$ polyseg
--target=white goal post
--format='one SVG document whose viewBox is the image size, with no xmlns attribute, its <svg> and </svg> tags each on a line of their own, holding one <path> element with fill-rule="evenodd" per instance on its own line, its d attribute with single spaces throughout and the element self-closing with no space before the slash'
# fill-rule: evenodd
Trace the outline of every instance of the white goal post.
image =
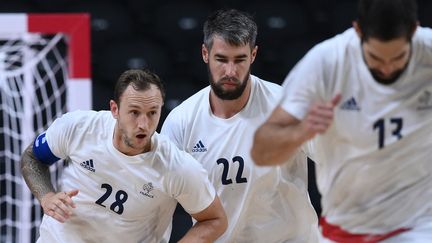
<svg viewBox="0 0 432 243">
<path fill-rule="evenodd" d="M 20 158 L 24 148 L 28 146 L 37 134 L 46 129 L 54 120 L 65 112 L 80 109 L 92 109 L 92 102 L 90 44 L 90 16 L 84 13 L 52 14 L 0 14 L 0 71 L 0 223 L 0 242 L 14 242 L 25 243 L 34 242 L 37 238 L 42 212 L 38 203 L 32 196 L 20 173 Z M 51 167 L 51 179 L 55 185 L 64 165 L 64 162 Z"/>
</svg>

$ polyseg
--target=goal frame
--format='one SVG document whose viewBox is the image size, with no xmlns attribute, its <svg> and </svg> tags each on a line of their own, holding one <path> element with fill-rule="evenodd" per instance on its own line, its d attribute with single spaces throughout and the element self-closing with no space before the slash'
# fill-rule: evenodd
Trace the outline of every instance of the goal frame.
<svg viewBox="0 0 432 243">
<path fill-rule="evenodd" d="M 67 43 L 66 47 L 67 63 L 67 74 L 65 82 L 66 88 L 66 111 L 72 111 L 80 109 L 87 110 L 92 108 L 91 58 L 90 25 L 90 15 L 85 13 L 2 13 L 0 16 L 0 23 L 5 23 L 0 26 L 0 37 L 17 36 L 29 33 L 47 35 L 55 35 L 60 33 L 64 36 Z M 33 199 L 29 190 L 22 179 L 22 187 L 15 190 L 21 190 L 21 211 L 16 213 L 19 215 L 19 222 L 17 222 L 20 226 L 17 242 L 22 243 L 27 243 L 31 242 L 32 225 L 30 219 L 32 204 Z M 21 135 L 23 144 L 31 143 L 27 139 L 34 136 L 34 134 Z"/>
<path fill-rule="evenodd" d="M 67 110 L 71 111 L 79 109 L 92 109 L 92 103 L 91 75 L 90 28 L 90 14 L 82 13 L 18 13 L 12 14 L 7 13 L 5 14 L 0 14 L 0 22 L 9 24 L 0 25 L 0 35 L 30 33 L 50 34 L 63 33 L 68 40 L 68 70 L 69 76 L 66 81 L 67 87 Z"/>
</svg>

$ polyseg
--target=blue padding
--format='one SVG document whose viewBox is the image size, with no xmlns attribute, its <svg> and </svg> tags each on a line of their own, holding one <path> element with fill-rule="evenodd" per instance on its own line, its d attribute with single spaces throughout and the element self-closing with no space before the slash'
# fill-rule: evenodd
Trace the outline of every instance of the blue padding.
<svg viewBox="0 0 432 243">
<path fill-rule="evenodd" d="M 33 146 L 33 153 L 37 159 L 43 163 L 49 165 L 51 165 L 60 159 L 54 155 L 49 147 L 49 146 L 46 140 L 46 134 L 47 133 L 43 132 L 35 139 Z"/>
</svg>

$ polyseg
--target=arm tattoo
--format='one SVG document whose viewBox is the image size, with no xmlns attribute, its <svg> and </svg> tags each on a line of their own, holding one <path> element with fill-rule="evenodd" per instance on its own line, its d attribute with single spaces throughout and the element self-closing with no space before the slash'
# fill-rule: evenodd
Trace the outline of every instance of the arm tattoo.
<svg viewBox="0 0 432 243">
<path fill-rule="evenodd" d="M 33 154 L 32 149 L 33 145 L 29 145 L 24 152 L 21 159 L 21 172 L 30 190 L 37 199 L 41 201 L 42 197 L 49 192 L 56 192 L 51 182 L 49 167 L 38 160 Z"/>
</svg>

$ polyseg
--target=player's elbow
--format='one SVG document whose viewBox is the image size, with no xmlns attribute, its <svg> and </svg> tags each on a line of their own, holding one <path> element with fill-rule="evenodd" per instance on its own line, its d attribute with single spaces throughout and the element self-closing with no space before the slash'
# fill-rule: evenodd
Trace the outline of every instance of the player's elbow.
<svg viewBox="0 0 432 243">
<path fill-rule="evenodd" d="M 217 227 L 219 231 L 218 234 L 218 238 L 224 234 L 228 227 L 228 220 L 226 215 L 225 213 L 219 217 L 217 221 Z"/>
<path fill-rule="evenodd" d="M 252 147 L 250 153 L 252 159 L 256 165 L 261 166 L 267 165 L 268 161 L 268 158 L 265 158 L 269 156 L 266 146 L 266 139 L 264 132 L 262 131 L 262 127 L 259 127 L 255 132 L 254 136 L 253 137 L 253 142 Z"/>
<path fill-rule="evenodd" d="M 213 223 L 216 233 L 216 239 L 223 235 L 227 229 L 228 227 L 228 219 L 225 211 L 223 208 L 219 198 L 215 199 L 215 200 L 219 201 L 221 209 L 222 210 L 218 210 L 218 212 L 214 220 L 212 221 L 215 223 Z"/>
<path fill-rule="evenodd" d="M 259 143 L 255 142 L 254 143 L 250 152 L 251 157 L 254 162 L 257 166 L 270 166 L 283 164 L 285 160 L 282 157 L 279 151 L 275 150 L 274 148 L 270 148 L 264 145 L 260 145 Z"/>
</svg>

